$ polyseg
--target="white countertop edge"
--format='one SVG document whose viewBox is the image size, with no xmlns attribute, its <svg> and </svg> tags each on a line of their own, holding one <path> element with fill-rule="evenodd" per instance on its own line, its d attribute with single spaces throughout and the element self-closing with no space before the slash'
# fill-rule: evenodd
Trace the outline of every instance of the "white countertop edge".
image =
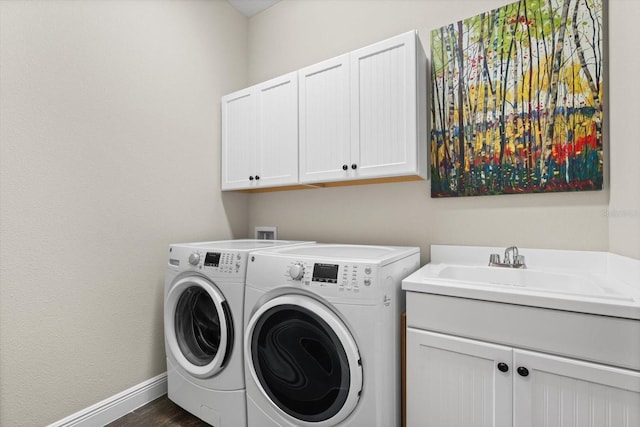
<svg viewBox="0 0 640 427">
<path fill-rule="evenodd" d="M 621 301 L 611 302 L 605 300 L 593 299 L 582 297 L 567 297 L 563 295 L 551 295 L 541 292 L 529 291 L 521 292 L 509 289 L 491 289 L 474 285 L 468 286 L 463 285 L 437 284 L 432 281 L 413 281 L 410 276 L 402 282 L 402 291 L 432 294 L 503 303 L 583 313 L 640 320 L 640 304 Z"/>
</svg>

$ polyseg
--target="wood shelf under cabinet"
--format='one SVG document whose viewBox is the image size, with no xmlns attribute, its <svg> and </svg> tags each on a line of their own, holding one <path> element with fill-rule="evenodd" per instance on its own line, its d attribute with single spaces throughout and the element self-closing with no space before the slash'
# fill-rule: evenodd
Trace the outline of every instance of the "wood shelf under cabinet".
<svg viewBox="0 0 640 427">
<path fill-rule="evenodd" d="M 337 187 L 374 184 L 389 183 L 403 182 L 420 181 L 424 180 L 422 177 L 413 175 L 411 176 L 388 177 L 382 178 L 375 178 L 359 180 L 333 182 L 302 185 L 296 185 L 276 187 L 269 187 L 241 190 L 236 190 L 239 192 L 252 194 L 253 193 L 258 193 L 282 191 L 298 190 L 315 189 Z"/>
</svg>

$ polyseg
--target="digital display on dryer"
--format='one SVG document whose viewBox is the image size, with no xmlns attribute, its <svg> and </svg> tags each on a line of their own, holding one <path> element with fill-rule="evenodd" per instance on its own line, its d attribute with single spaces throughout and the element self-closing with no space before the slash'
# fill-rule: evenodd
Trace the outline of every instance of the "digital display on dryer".
<svg viewBox="0 0 640 427">
<path fill-rule="evenodd" d="M 219 265 L 220 260 L 221 256 L 221 253 L 213 252 L 207 252 L 205 257 L 204 266 L 211 267 L 218 267 Z"/>
<path fill-rule="evenodd" d="M 339 265 L 333 264 L 323 264 L 315 263 L 313 270 L 312 281 L 328 283 L 337 283 L 337 280 Z"/>
</svg>

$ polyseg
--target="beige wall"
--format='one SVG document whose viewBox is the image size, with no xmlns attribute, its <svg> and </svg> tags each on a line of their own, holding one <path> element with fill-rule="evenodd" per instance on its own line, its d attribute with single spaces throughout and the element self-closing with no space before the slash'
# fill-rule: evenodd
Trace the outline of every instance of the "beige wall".
<svg viewBox="0 0 640 427">
<path fill-rule="evenodd" d="M 605 190 L 596 192 L 517 195 L 451 199 L 431 199 L 429 182 L 403 183 L 256 194 L 250 196 L 250 230 L 257 225 L 278 225 L 280 237 L 312 239 L 326 241 L 417 245 L 421 247 L 423 260 L 428 260 L 429 244 L 491 245 L 504 246 L 515 244 L 524 247 L 590 250 L 609 250 L 609 224 L 617 233 L 610 243 L 613 251 L 640 258 L 638 234 L 626 234 L 608 212 L 610 194 L 617 194 L 621 203 L 632 195 L 637 208 L 639 171 L 633 167 L 639 156 L 629 157 L 632 149 L 637 150 L 637 134 L 629 124 L 639 117 L 637 101 L 625 95 L 625 81 L 637 80 L 634 67 L 627 67 L 627 39 L 637 39 L 640 32 L 635 23 L 639 17 L 637 3 L 630 0 L 612 0 L 611 5 L 611 40 L 619 43 L 618 49 L 611 49 L 611 74 L 620 79 L 617 90 L 610 98 L 612 115 L 624 110 L 626 119 L 612 120 L 613 135 L 611 154 L 615 168 L 610 174 L 614 189 L 609 188 L 609 176 L 605 178 Z M 429 57 L 429 30 L 511 2 L 507 0 L 306 0 L 284 0 L 249 21 L 249 83 L 255 83 L 328 58 L 411 29 L 417 29 Z M 637 213 L 635 217 L 624 218 L 638 229 L 640 218 Z M 633 4 L 633 14 L 627 10 Z"/>
<path fill-rule="evenodd" d="M 611 188 L 610 205 L 607 211 L 609 218 L 609 251 L 640 259 L 640 133 L 637 128 L 640 118 L 640 103 L 636 102 L 640 91 L 640 80 L 637 75 L 640 65 L 640 56 L 630 53 L 631 46 L 640 46 L 640 30 L 636 23 L 640 18 L 640 2 L 635 0 L 612 0 L 610 4 L 611 27 L 610 32 L 610 105 L 609 116 L 610 130 Z"/>
<path fill-rule="evenodd" d="M 20 1 L 0 1 L 0 405 L 0 426 L 36 426 L 54 422 L 165 371 L 162 318 L 163 276 L 169 242 L 242 237 L 247 229 L 247 197 L 240 194 L 220 194 L 219 172 L 220 96 L 247 85 L 246 67 L 247 20 L 222 0 L 150 1 Z"/>
</svg>

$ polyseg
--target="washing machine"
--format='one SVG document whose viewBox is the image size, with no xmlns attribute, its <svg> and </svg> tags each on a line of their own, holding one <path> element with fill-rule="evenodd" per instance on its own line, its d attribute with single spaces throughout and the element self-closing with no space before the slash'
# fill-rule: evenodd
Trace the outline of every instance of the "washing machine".
<svg viewBox="0 0 640 427">
<path fill-rule="evenodd" d="M 252 253 L 248 265 L 245 295 L 245 371 L 248 423 L 249 427 L 299 426 L 392 427 L 401 425 L 401 314 L 405 306 L 401 286 L 401 280 L 419 268 L 420 257 L 419 248 L 330 244 L 315 244 Z"/>
<path fill-rule="evenodd" d="M 278 248 L 307 243 L 302 242 L 247 239 L 177 244 L 170 245 L 165 281 L 164 306 L 164 322 L 169 398 L 178 405 L 215 427 L 225 426 L 246 426 L 246 404 L 243 359 L 243 317 L 245 282 L 248 254 L 259 249 Z"/>
</svg>

